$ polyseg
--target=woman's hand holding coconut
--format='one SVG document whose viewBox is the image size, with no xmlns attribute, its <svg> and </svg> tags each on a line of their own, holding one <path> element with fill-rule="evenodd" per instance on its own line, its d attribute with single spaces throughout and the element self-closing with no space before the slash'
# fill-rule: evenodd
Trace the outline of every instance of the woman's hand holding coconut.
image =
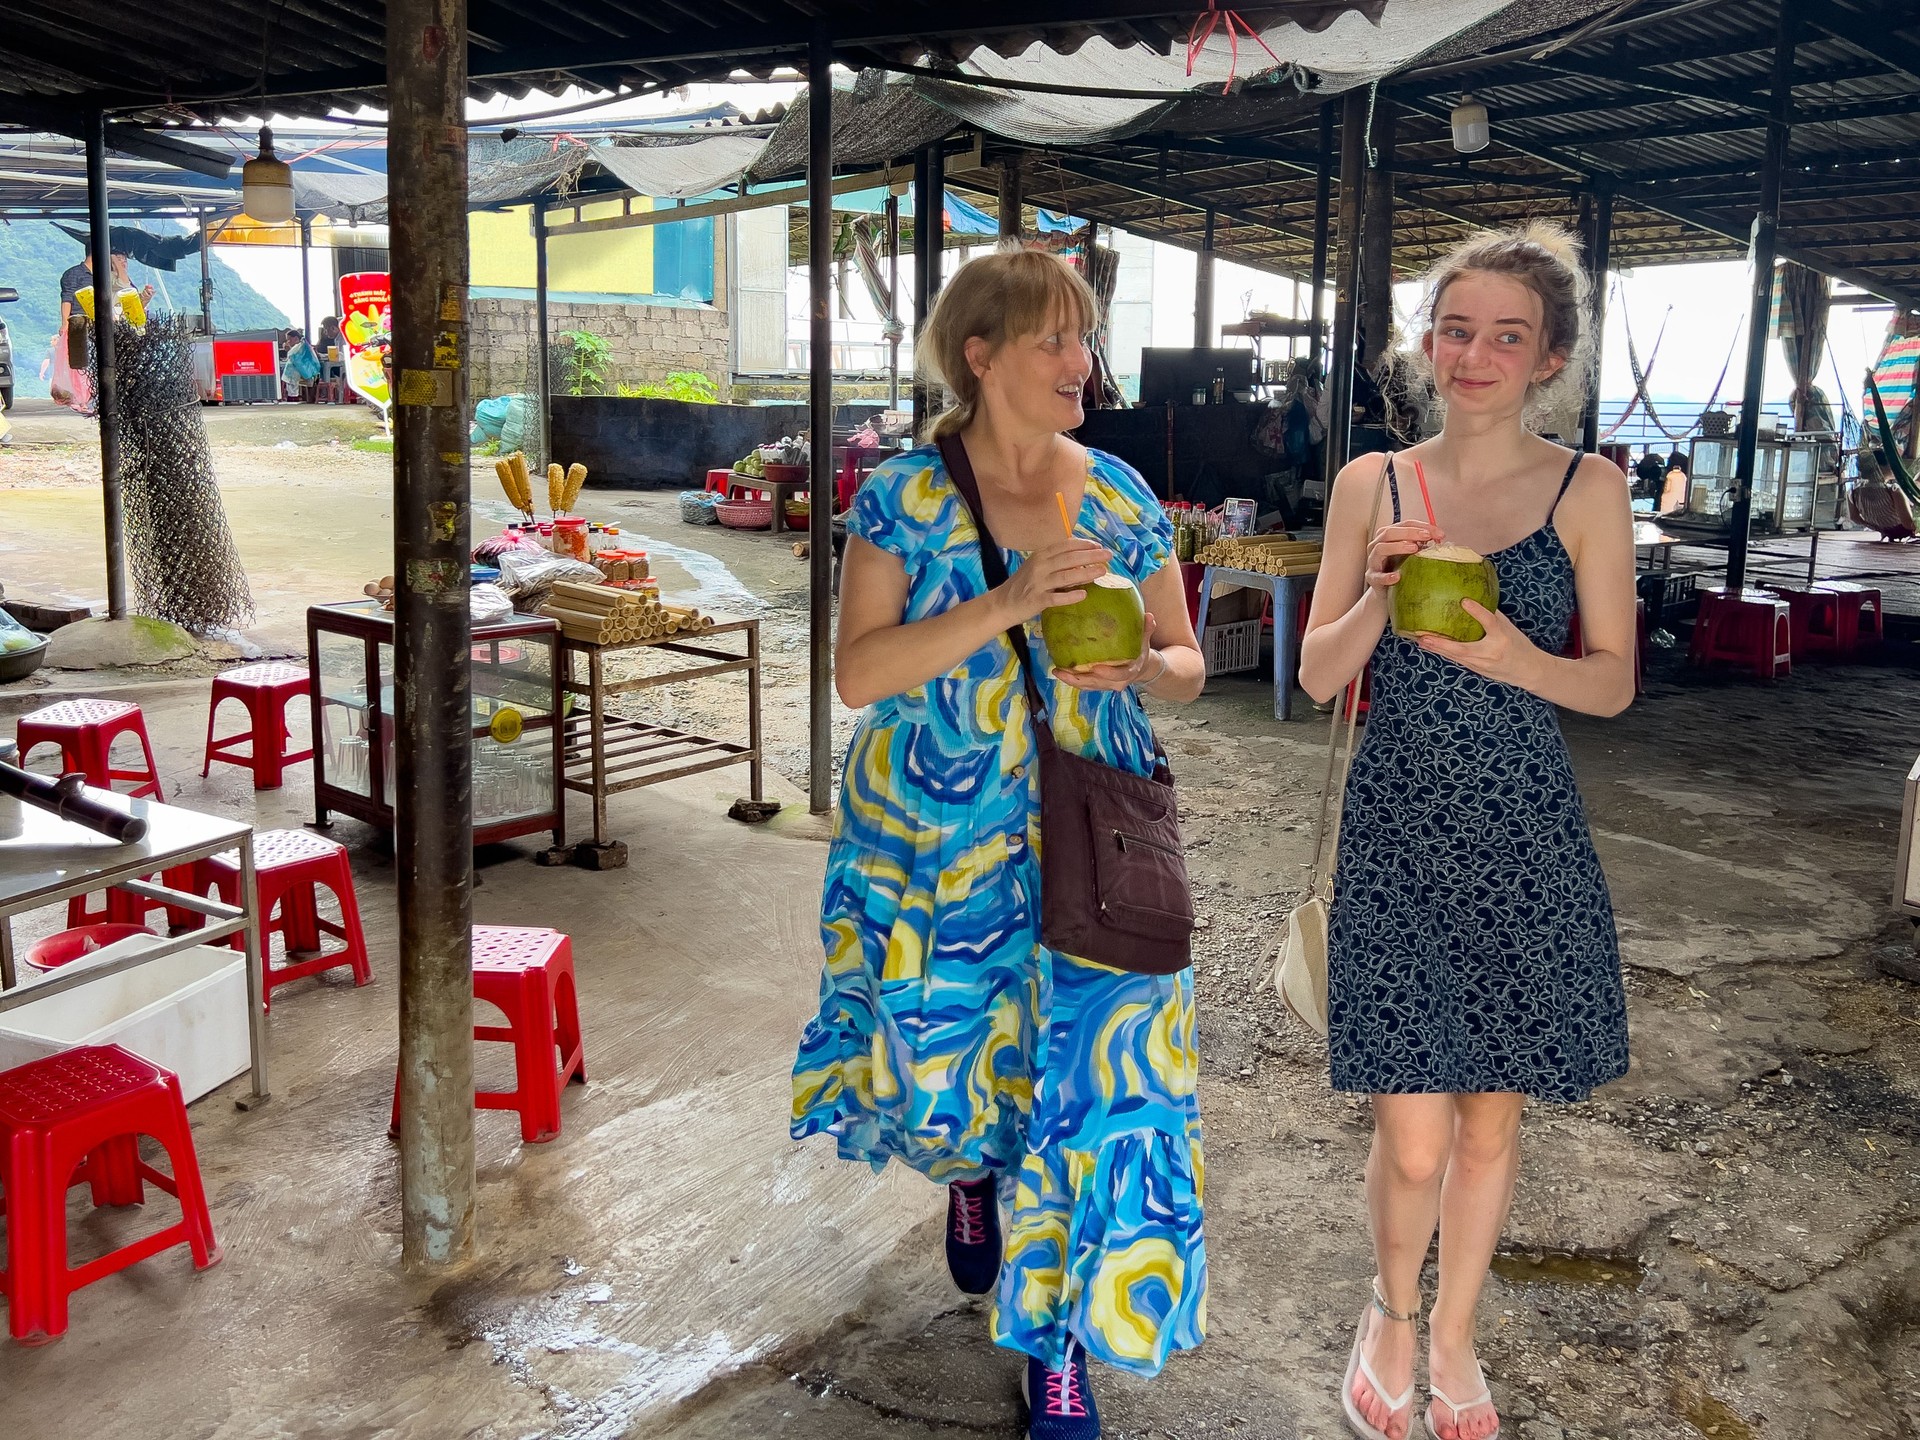
<svg viewBox="0 0 1920 1440">
<path fill-rule="evenodd" d="M 1119 691 L 1134 685 L 1149 684 L 1166 673 L 1167 663 L 1155 654 L 1152 643 L 1155 627 L 1154 615 L 1146 612 L 1143 617 L 1143 633 L 1139 653 L 1128 662 L 1086 664 L 1070 669 L 1056 667 L 1052 673 L 1056 680 L 1082 690 Z"/>
<path fill-rule="evenodd" d="M 1460 608 L 1482 626 L 1485 634 L 1478 641 L 1463 641 L 1431 632 L 1422 632 L 1415 641 L 1422 649 L 1444 657 L 1484 677 L 1533 690 L 1539 684 L 1539 661 L 1545 656 L 1506 615 L 1468 598 L 1460 601 Z"/>
</svg>

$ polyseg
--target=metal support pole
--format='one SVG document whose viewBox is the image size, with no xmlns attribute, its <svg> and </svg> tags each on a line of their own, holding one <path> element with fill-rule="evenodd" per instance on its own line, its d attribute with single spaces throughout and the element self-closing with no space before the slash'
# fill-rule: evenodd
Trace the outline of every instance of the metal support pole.
<svg viewBox="0 0 1920 1440">
<path fill-rule="evenodd" d="M 1352 405 L 1360 257 L 1360 234 L 1364 210 L 1368 96 L 1363 89 L 1348 92 L 1342 103 L 1338 249 L 1334 316 L 1329 356 L 1329 401 L 1326 470 L 1329 502 L 1334 478 L 1350 458 Z"/>
<path fill-rule="evenodd" d="M 824 29 L 816 29 L 810 42 L 808 73 L 808 184 L 811 444 L 810 449 L 810 751 L 809 792 L 811 812 L 824 815 L 832 806 L 832 613 L 833 381 L 830 276 L 833 218 L 832 45 Z"/>
<path fill-rule="evenodd" d="M 1587 264 L 1590 292 L 1591 373 L 1584 422 L 1582 448 L 1589 453 L 1597 452 L 1600 430 L 1601 370 L 1608 299 L 1607 291 L 1614 196 L 1610 176 L 1596 179 L 1591 206 L 1591 226 L 1587 239 Z"/>
<path fill-rule="evenodd" d="M 899 407 L 899 247 L 900 243 L 899 198 L 890 188 L 885 204 L 884 217 L 888 271 L 888 310 L 896 328 L 888 344 L 889 411 L 897 411 Z"/>
<path fill-rule="evenodd" d="M 117 288 L 112 269 L 105 149 L 105 113 L 93 112 L 86 120 L 86 163 L 95 323 L 93 329 L 97 373 L 96 404 L 100 439 L 103 488 L 108 619 L 119 620 L 127 615 L 125 539 L 121 481 L 117 374 L 115 356 Z"/>
<path fill-rule="evenodd" d="M 299 219 L 301 239 L 301 259 L 303 338 L 310 344 L 314 336 L 311 309 L 310 259 L 311 217 L 302 215 Z"/>
<path fill-rule="evenodd" d="M 1024 178 L 1019 155 L 1010 155 L 1002 162 L 998 202 L 998 234 L 1003 239 L 1018 239 L 1022 233 L 1024 198 Z"/>
<path fill-rule="evenodd" d="M 913 179 L 914 261 L 913 303 L 915 346 L 913 388 L 913 422 L 915 435 L 919 436 L 931 415 L 931 387 L 918 343 L 930 313 L 933 293 L 931 279 L 935 267 L 940 223 L 931 180 L 931 149 L 923 149 L 915 154 Z"/>
<path fill-rule="evenodd" d="M 1744 588 L 1759 424 L 1768 351 L 1782 177 L 1789 153 L 1797 15 L 1795 5 L 1782 4 L 1779 16 L 1759 204 L 1752 231 L 1751 252 L 1753 283 L 1744 389 L 1737 436 L 1735 497 L 1729 518 L 1729 547 L 1725 587 L 1736 594 Z"/>
<path fill-rule="evenodd" d="M 395 850 L 399 914 L 400 1148 L 403 1263 L 414 1270 L 442 1267 L 468 1259 L 476 1240 L 471 929 L 472 854 L 469 447 L 467 414 L 468 146 L 465 113 L 468 45 L 466 0 L 389 0 L 386 37 L 393 314 L 396 715 Z"/>
<path fill-rule="evenodd" d="M 1364 340 L 1361 362 L 1370 374 L 1378 378 L 1382 359 L 1391 345 L 1394 313 L 1392 296 L 1394 193 L 1393 165 L 1396 139 L 1396 107 L 1383 96 L 1375 102 L 1372 120 L 1372 161 L 1366 173 L 1359 296 L 1360 327 Z"/>
<path fill-rule="evenodd" d="M 201 327 L 204 334 L 210 337 L 215 333 L 211 314 L 211 307 L 213 296 L 213 284 L 210 267 L 210 245 L 206 210 L 200 209 L 196 211 L 199 227 L 200 293 Z"/>
<path fill-rule="evenodd" d="M 927 282 L 929 301 L 936 300 L 944 282 L 945 226 L 944 206 L 946 165 L 943 144 L 937 142 L 927 149 L 928 183 L 931 200 L 930 223 L 931 255 Z"/>
<path fill-rule="evenodd" d="M 544 201 L 536 199 L 532 206 L 532 225 L 535 248 L 535 370 L 539 418 L 539 438 L 537 450 L 540 465 L 544 466 L 552 460 L 551 429 L 551 351 L 549 305 L 549 267 L 548 226 Z"/>
<path fill-rule="evenodd" d="M 1197 258 L 1194 309 L 1194 349 L 1211 349 L 1215 339 L 1213 330 L 1216 224 L 1216 212 L 1210 208 L 1205 211 L 1203 244 Z"/>
<path fill-rule="evenodd" d="M 1311 285 L 1311 310 L 1312 334 L 1308 351 L 1309 359 L 1317 365 L 1322 361 L 1326 349 L 1325 324 L 1325 292 L 1328 278 L 1329 244 L 1332 214 L 1331 202 L 1333 169 L 1335 161 L 1335 104 L 1329 100 L 1319 108 L 1319 163 L 1316 176 Z"/>
</svg>

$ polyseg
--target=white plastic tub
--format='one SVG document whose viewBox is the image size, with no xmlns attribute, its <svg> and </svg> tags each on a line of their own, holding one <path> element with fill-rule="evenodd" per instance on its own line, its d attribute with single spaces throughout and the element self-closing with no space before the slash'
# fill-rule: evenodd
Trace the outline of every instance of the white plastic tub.
<svg viewBox="0 0 1920 1440">
<path fill-rule="evenodd" d="M 246 984 L 243 953 L 225 947 L 199 946 L 0 1013 L 0 1070 L 77 1046 L 115 1043 L 178 1075 L 187 1101 L 193 1101 L 249 1068 Z M 136 940 L 107 947 L 117 954 L 142 943 Z"/>
</svg>

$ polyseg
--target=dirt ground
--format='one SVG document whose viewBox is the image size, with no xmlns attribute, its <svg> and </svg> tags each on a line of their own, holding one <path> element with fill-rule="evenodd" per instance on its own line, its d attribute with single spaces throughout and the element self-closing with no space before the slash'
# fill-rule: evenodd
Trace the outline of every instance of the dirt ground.
<svg viewBox="0 0 1920 1440">
<path fill-rule="evenodd" d="M 1777 684 L 1688 670 L 1678 649 L 1655 650 L 1645 696 L 1622 718 L 1564 720 L 1622 927 L 1633 1038 L 1633 1072 L 1586 1104 L 1530 1111 L 1519 1197 L 1482 1309 L 1481 1354 L 1511 1433 L 1525 1440 L 1920 1436 L 1920 988 L 1880 971 L 1880 956 L 1911 956 L 1909 927 L 1888 906 L 1904 776 L 1920 744 L 1913 657 L 1902 650 L 1859 665 L 1805 665 Z M 1197 958 L 1208 1148 L 1209 1341 L 1151 1383 L 1096 1376 L 1109 1434 L 1119 1440 L 1343 1435 L 1335 1393 L 1369 1273 L 1360 1180 L 1368 1133 L 1365 1104 L 1328 1092 L 1324 1051 L 1288 1025 L 1266 983 L 1277 927 L 1305 877 L 1325 721 L 1273 722 L 1267 684 L 1256 676 L 1217 679 L 1198 705 L 1155 713 L 1181 782 L 1193 881 L 1206 923 Z M 1017 1359 L 988 1345 L 983 1312 L 950 1289 L 930 1222 L 909 1231 L 867 1273 L 863 1293 L 771 1338 L 754 1361 L 623 1431 L 653 1440 L 771 1435 L 818 1440 L 1018 1436 Z M 390 569 L 386 460 L 325 442 L 293 446 L 221 445 L 222 487 L 262 613 L 249 637 L 264 649 L 300 649 L 298 610 Z M 668 585 L 763 620 L 770 761 L 789 781 L 806 781 L 806 569 L 783 541 L 680 525 L 672 494 L 593 491 L 591 512 L 643 532 Z M 21 428 L 0 461 L 0 580 L 19 593 L 89 596 L 99 515 L 86 449 Z M 737 724 L 738 698 L 721 682 L 660 698 L 683 724 Z M 296 1434 L 574 1434 L 556 1414 L 543 1428 L 286 1430 Z M 476 470 L 476 526 L 508 518 L 490 473 Z M 842 750 L 854 717 L 836 706 L 835 752 Z"/>
</svg>

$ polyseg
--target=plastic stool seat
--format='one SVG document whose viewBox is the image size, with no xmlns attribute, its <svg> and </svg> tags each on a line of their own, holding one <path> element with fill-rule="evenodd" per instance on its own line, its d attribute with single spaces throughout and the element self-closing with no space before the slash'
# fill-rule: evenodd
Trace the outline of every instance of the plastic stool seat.
<svg viewBox="0 0 1920 1440">
<path fill-rule="evenodd" d="M 561 1128 L 560 1094 L 567 1083 L 585 1083 L 586 1073 L 570 938 L 561 932 L 542 928 L 478 926 L 473 928 L 472 959 L 475 998 L 499 1008 L 509 1021 L 505 1026 L 475 1025 L 474 1039 L 511 1043 L 515 1050 L 516 1088 L 511 1092 L 475 1091 L 475 1108 L 519 1110 L 523 1142 L 539 1144 L 557 1137 Z M 400 1115 L 400 1093 L 397 1075 L 389 1134 L 397 1133 Z"/>
<path fill-rule="evenodd" d="M 73 1049 L 0 1073 L 0 1181 L 4 1181 L 7 1236 L 4 1287 L 8 1296 L 10 1334 L 25 1345 L 57 1340 L 68 1328 L 69 1297 L 74 1291 L 178 1244 L 188 1245 L 196 1268 L 206 1268 L 220 1260 L 178 1078 L 120 1047 L 111 1045 Z M 68 1265 L 65 1194 L 77 1178 L 90 1182 L 95 1205 L 142 1204 L 148 1182 L 177 1197 L 182 1214 L 179 1222 L 74 1268 Z M 166 1150 L 174 1173 L 165 1175 L 139 1158 L 138 1136 L 151 1135 Z"/>
<path fill-rule="evenodd" d="M 59 702 L 22 716 L 17 726 L 18 765 L 25 766 L 33 751 L 46 744 L 59 748 L 63 773 L 79 773 L 88 785 L 102 789 L 115 789 L 114 781 L 133 782 L 123 793 L 133 798 L 165 799 L 141 708 L 137 704 L 88 698 Z M 67 928 L 109 921 L 137 923 L 144 912 L 136 898 L 124 892 L 109 890 L 104 909 L 90 909 L 87 896 L 75 896 L 68 901 Z M 142 751 L 144 769 L 114 769 L 111 760 L 112 743 L 123 734 L 137 738 Z"/>
<path fill-rule="evenodd" d="M 1720 662 L 1749 666 L 1762 678 L 1771 679 L 1782 673 L 1791 673 L 1793 627 L 1789 602 L 1769 592 L 1750 588 L 1736 594 L 1719 588 L 1699 590 L 1699 608 L 1690 647 L 1689 661 L 1702 666 Z"/>
<path fill-rule="evenodd" d="M 256 910 L 262 934 L 263 1006 L 270 1010 L 273 989 L 293 980 L 342 966 L 351 966 L 356 986 L 363 986 L 373 979 L 346 847 L 303 830 L 269 830 L 255 836 Z M 210 884 L 226 904 L 241 905 L 241 871 L 237 856 L 219 855 L 200 863 L 203 868 L 184 877 L 191 885 Z M 332 892 L 342 912 L 338 923 L 320 918 L 317 891 L 323 888 Z M 285 962 L 277 967 L 268 961 L 268 937 L 277 931 L 285 943 Z M 328 951 L 324 936 L 341 941 L 341 948 Z M 235 934 L 230 943 L 243 949 L 243 937 Z"/>
<path fill-rule="evenodd" d="M 303 666 L 274 661 L 245 665 L 216 676 L 212 684 L 202 776 L 206 778 L 215 760 L 252 769 L 256 791 L 280 787 L 285 766 L 312 758 L 312 748 L 292 754 L 287 751 L 290 735 L 286 720 L 286 704 L 307 698 L 310 674 Z M 215 722 L 223 702 L 230 699 L 240 702 L 250 715 L 248 729 L 216 740 Z M 237 753 L 235 748 L 244 743 L 251 744 L 248 754 Z"/>
</svg>

